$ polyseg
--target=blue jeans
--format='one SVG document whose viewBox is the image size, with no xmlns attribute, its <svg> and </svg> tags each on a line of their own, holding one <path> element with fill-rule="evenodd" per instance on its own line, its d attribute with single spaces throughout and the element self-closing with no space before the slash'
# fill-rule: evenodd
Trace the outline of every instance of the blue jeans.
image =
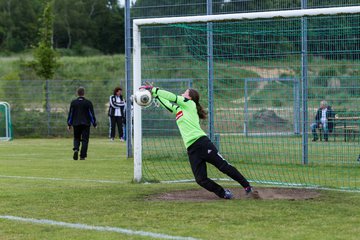
<svg viewBox="0 0 360 240">
<path fill-rule="evenodd" d="M 127 125 L 123 124 L 123 139 L 126 140 L 126 126 Z"/>
<path fill-rule="evenodd" d="M 318 139 L 318 135 L 317 134 L 316 129 L 320 127 L 319 126 L 317 123 L 312 123 L 311 125 L 311 129 L 313 136 L 313 138 L 317 140 Z M 327 140 L 328 138 L 328 132 L 329 132 L 328 128 L 328 124 L 327 122 L 323 124 L 322 125 L 322 129 L 324 133 L 324 139 Z"/>
</svg>

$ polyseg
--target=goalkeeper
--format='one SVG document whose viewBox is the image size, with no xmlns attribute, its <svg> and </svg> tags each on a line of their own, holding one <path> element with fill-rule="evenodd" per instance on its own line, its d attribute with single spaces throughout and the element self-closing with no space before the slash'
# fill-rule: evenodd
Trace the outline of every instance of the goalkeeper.
<svg viewBox="0 0 360 240">
<path fill-rule="evenodd" d="M 207 176 L 207 171 L 206 162 L 211 164 L 230 177 L 241 184 L 241 186 L 245 189 L 246 195 L 255 198 L 259 198 L 258 193 L 254 191 L 244 176 L 233 166 L 226 161 L 219 153 L 215 146 L 200 127 L 200 119 L 206 119 L 206 113 L 203 108 L 199 103 L 200 95 L 195 89 L 187 89 L 180 97 L 170 92 L 148 85 L 140 87 L 141 88 L 149 90 L 158 102 L 166 109 L 176 115 L 176 122 L 180 131 L 183 140 L 186 147 L 193 174 L 197 183 L 201 186 L 209 191 L 214 193 L 221 198 L 230 199 L 234 196 L 231 191 L 222 187 Z"/>
</svg>

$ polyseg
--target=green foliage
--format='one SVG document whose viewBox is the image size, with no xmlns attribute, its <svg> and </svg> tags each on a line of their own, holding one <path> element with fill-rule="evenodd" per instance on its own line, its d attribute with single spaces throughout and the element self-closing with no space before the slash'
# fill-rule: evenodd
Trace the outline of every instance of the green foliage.
<svg viewBox="0 0 360 240">
<path fill-rule="evenodd" d="M 3 80 L 7 81 L 16 80 L 20 80 L 20 77 L 18 72 L 10 72 L 1 78 L 3 78 Z M 6 81 L 5 83 L 7 83 Z"/>
<path fill-rule="evenodd" d="M 79 50 L 82 46 L 86 46 L 91 49 L 96 49 L 102 52 L 102 53 L 111 54 L 124 52 L 124 9 L 120 7 L 118 1 L 98 0 L 56 0 L 54 6 L 55 15 L 54 28 L 54 45 L 58 48 L 62 48 L 71 49 L 75 47 Z"/>
<path fill-rule="evenodd" d="M 102 55 L 102 52 L 100 50 L 93 48 L 85 46 L 81 44 L 78 43 L 74 45 L 73 50 L 76 56 L 93 56 Z"/>
<path fill-rule="evenodd" d="M 20 52 L 25 49 L 29 48 L 36 42 L 37 38 L 37 20 L 41 4 L 41 0 L 24 0 L 18 1 L 4 0 L 0 2 L 0 50 L 3 51 L 16 52 Z"/>
<path fill-rule="evenodd" d="M 40 40 L 37 47 L 34 52 L 34 61 L 30 63 L 40 78 L 48 80 L 51 79 L 54 75 L 56 67 L 58 67 L 57 62 L 57 55 L 55 51 L 52 46 L 53 28 L 53 23 L 54 19 L 52 7 L 52 3 L 50 1 L 45 5 L 43 15 L 41 21 L 41 27 L 39 32 Z"/>
<path fill-rule="evenodd" d="M 119 2 L 112 0 L 53 0 L 54 6 L 54 24 L 53 39 L 55 48 L 62 48 L 71 49 L 75 44 L 87 46 L 105 53 L 111 54 L 124 52 L 124 9 L 120 7 Z M 4 0 L 0 2 L 0 49 L 3 54 L 7 52 L 20 52 L 33 47 L 38 41 L 37 29 L 39 28 L 37 19 L 42 15 L 42 5 L 50 1 L 47 0 L 23 0 L 19 1 L 9 0 Z"/>
</svg>

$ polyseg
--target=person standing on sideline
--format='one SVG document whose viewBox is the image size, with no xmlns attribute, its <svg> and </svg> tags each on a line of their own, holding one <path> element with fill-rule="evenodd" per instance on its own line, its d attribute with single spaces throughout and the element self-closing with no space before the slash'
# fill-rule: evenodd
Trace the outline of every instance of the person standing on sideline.
<svg viewBox="0 0 360 240">
<path fill-rule="evenodd" d="M 199 93 L 193 89 L 187 89 L 180 97 L 172 93 L 152 86 L 147 85 L 139 87 L 144 89 L 149 90 L 156 99 L 164 108 L 168 110 L 176 116 L 175 118 L 188 154 L 190 165 L 196 181 L 199 185 L 209 191 L 215 193 L 219 198 L 230 199 L 234 197 L 231 191 L 222 187 L 207 176 L 207 170 L 206 163 L 212 164 L 222 172 L 240 184 L 244 189 L 247 196 L 254 198 L 259 198 L 258 192 L 253 190 L 246 178 L 233 166 L 226 161 L 220 154 L 215 146 L 200 127 L 200 119 L 205 119 L 207 114 L 199 103 L 200 97 Z"/>
<path fill-rule="evenodd" d="M 110 126 L 109 129 L 109 137 L 111 141 L 114 141 L 115 135 L 115 129 L 117 125 L 120 141 L 124 141 L 123 130 L 123 125 L 125 113 L 125 110 L 126 104 L 122 95 L 122 88 L 118 87 L 116 87 L 113 92 L 113 94 L 109 99 L 109 108 L 108 113 Z"/>
<path fill-rule="evenodd" d="M 70 108 L 67 121 L 68 127 L 69 132 L 73 126 L 74 131 L 73 150 L 74 151 L 73 156 L 73 160 L 78 160 L 78 155 L 80 147 L 80 141 L 81 143 L 80 160 L 85 160 L 87 153 L 90 134 L 90 129 L 91 123 L 96 129 L 97 125 L 92 102 L 86 99 L 85 98 L 85 89 L 82 87 L 78 87 L 77 92 L 78 98 L 72 101 L 70 105 Z"/>
</svg>

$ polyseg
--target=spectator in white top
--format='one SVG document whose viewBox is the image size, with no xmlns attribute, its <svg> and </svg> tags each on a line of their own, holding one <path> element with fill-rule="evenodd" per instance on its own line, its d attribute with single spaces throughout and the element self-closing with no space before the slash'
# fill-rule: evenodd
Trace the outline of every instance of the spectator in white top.
<svg viewBox="0 0 360 240">
<path fill-rule="evenodd" d="M 115 135 L 115 129 L 117 125 L 120 141 L 124 141 L 123 130 L 123 125 L 125 113 L 126 103 L 122 95 L 122 88 L 118 87 L 116 87 L 113 92 L 113 94 L 109 99 L 109 108 L 108 113 L 110 126 L 109 129 L 109 137 L 111 141 L 114 141 Z"/>
<path fill-rule="evenodd" d="M 328 142 L 328 136 L 329 132 L 332 132 L 333 128 L 333 122 L 330 118 L 334 117 L 334 113 L 331 108 L 326 101 L 321 101 L 320 103 L 320 107 L 317 111 L 317 113 L 315 117 L 315 122 L 311 124 L 311 128 L 313 136 L 313 137 L 312 141 L 316 141 L 318 140 L 318 136 L 316 130 L 317 128 L 321 128 L 323 130 L 324 134 L 324 140 Z"/>
</svg>

